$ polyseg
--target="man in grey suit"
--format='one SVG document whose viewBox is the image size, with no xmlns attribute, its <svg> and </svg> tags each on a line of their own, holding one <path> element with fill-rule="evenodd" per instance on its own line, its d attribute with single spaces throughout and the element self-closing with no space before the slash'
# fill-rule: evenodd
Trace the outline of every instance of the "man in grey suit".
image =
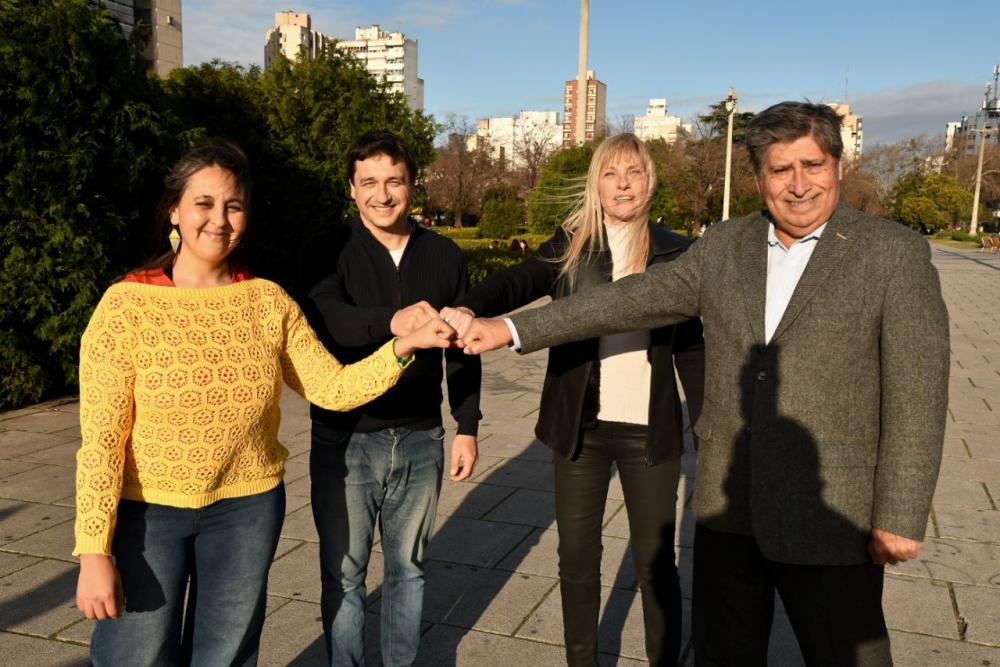
<svg viewBox="0 0 1000 667">
<path fill-rule="evenodd" d="M 808 665 L 890 665 L 891 657 L 881 602 L 884 565 L 915 558 L 920 550 L 940 462 L 947 402 L 949 351 L 947 314 L 927 242 L 900 224 L 865 215 L 840 201 L 841 157 L 840 118 L 826 106 L 785 101 L 758 114 L 747 128 L 747 143 L 767 210 L 715 225 L 681 258 L 619 281 L 504 320 L 477 320 L 459 332 L 469 354 L 516 342 L 522 352 L 627 330 L 655 328 L 691 317 L 703 318 L 706 347 L 705 407 L 694 429 L 700 443 L 696 486 L 693 621 L 696 658 L 698 665 L 765 665 L 775 590 L 780 595 Z"/>
</svg>

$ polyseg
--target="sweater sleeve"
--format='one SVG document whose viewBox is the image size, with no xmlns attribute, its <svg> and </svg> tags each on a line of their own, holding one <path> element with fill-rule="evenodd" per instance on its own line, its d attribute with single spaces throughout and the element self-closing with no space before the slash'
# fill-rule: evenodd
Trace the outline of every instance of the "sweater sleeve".
<svg viewBox="0 0 1000 667">
<path fill-rule="evenodd" d="M 109 554 L 123 482 L 123 473 L 126 445 L 132 434 L 135 372 L 132 359 L 133 333 L 123 311 L 124 299 L 119 295 L 110 292 L 105 294 L 94 313 L 81 340 L 80 369 L 80 400 L 81 446 L 77 454 L 75 544 L 73 555 L 88 553 Z"/>
<path fill-rule="evenodd" d="M 321 344 L 299 307 L 289 299 L 289 307 L 286 317 L 285 346 L 281 356 L 282 371 L 286 383 L 295 391 L 312 403 L 329 410 L 346 411 L 366 403 L 380 396 L 396 384 L 403 371 L 396 358 L 393 348 L 394 339 L 390 340 L 369 356 L 353 364 L 343 365 Z"/>
</svg>

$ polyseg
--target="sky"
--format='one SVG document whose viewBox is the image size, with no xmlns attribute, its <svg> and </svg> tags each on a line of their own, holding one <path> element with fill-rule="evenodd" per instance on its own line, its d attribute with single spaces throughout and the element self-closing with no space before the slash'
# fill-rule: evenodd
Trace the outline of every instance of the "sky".
<svg viewBox="0 0 1000 667">
<path fill-rule="evenodd" d="M 781 100 L 846 101 L 863 120 L 865 146 L 926 134 L 943 135 L 946 122 L 975 112 L 982 104 L 984 87 L 1000 60 L 1000 0 L 968 0 L 954 5 L 926 0 L 839 2 L 700 0 L 594 1 L 590 3 L 589 66 L 607 86 L 607 111 L 609 122 L 644 113 L 649 98 L 668 98 L 668 113 L 690 120 L 735 87 L 740 111 L 758 111 Z M 292 10 L 311 14 L 313 29 L 339 39 L 352 39 L 355 27 L 378 23 L 383 30 L 400 31 L 419 42 L 419 76 L 425 80 L 425 110 L 441 121 L 450 113 L 469 119 L 515 115 L 521 110 L 562 110 L 563 82 L 576 76 L 580 3 L 575 0 L 272 0 L 184 0 L 182 21 L 185 66 L 219 58 L 244 64 L 263 64 L 264 35 L 277 11 Z"/>
</svg>

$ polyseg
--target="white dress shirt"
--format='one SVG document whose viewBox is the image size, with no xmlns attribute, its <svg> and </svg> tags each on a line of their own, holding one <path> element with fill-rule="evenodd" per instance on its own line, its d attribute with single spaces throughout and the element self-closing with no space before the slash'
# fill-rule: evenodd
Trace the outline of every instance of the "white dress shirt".
<svg viewBox="0 0 1000 667">
<path fill-rule="evenodd" d="M 776 237 L 774 224 L 770 223 L 768 233 L 767 275 L 765 309 L 765 341 L 769 343 L 788 305 L 794 291 L 825 228 L 826 222 L 807 236 L 794 242 L 790 247 L 786 248 Z"/>
</svg>

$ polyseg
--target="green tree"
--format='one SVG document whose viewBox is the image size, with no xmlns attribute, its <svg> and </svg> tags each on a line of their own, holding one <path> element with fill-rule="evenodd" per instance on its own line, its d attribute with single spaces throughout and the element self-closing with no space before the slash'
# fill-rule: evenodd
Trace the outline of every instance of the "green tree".
<svg viewBox="0 0 1000 667">
<path fill-rule="evenodd" d="M 658 176 L 658 183 L 652 198 L 650 208 L 650 220 L 672 229 L 684 228 L 683 220 L 680 216 L 680 210 L 671 188 L 662 177 Z"/>
<path fill-rule="evenodd" d="M 697 117 L 700 134 L 705 138 L 720 138 L 725 141 L 728 130 L 728 112 L 725 107 L 726 101 L 722 100 L 709 106 L 708 112 Z M 745 136 L 746 126 L 755 115 L 753 112 L 745 112 L 735 111 L 733 118 L 733 142 L 742 142 Z"/>
<path fill-rule="evenodd" d="M 894 219 L 913 228 L 931 231 L 961 227 L 970 219 L 973 203 L 973 195 L 958 181 L 950 175 L 937 173 L 926 173 L 920 169 L 901 176 L 897 182 L 892 209 Z M 988 211 L 980 204 L 980 219 L 987 219 Z"/>
<path fill-rule="evenodd" d="M 528 221 L 534 233 L 549 234 L 562 224 L 568 215 L 579 202 L 582 194 L 584 182 L 595 147 L 589 144 L 579 146 L 567 148 L 555 153 L 540 171 L 538 185 L 528 194 Z"/>
<path fill-rule="evenodd" d="M 137 28 L 127 41 L 112 16 L 83 0 L 5 0 L 0 7 L 0 114 L 0 172 L 3 176 L 0 204 L 0 366 L 0 406 L 15 405 L 63 390 L 75 384 L 78 341 L 97 299 L 113 278 L 142 254 L 149 231 L 136 229 L 135 221 L 148 216 L 157 191 L 167 142 L 156 108 L 159 100 L 154 80 L 149 78 L 140 53 L 148 32 Z"/>
<path fill-rule="evenodd" d="M 173 72 L 166 85 L 169 107 L 181 135 L 191 140 L 217 134 L 228 136 L 245 148 L 254 170 L 255 186 L 249 260 L 255 272 L 287 284 L 294 281 L 298 255 L 306 240 L 353 213 L 344 157 L 350 144 L 364 132 L 384 128 L 398 133 L 412 148 L 419 173 L 431 162 L 436 125 L 431 118 L 408 108 L 404 95 L 390 92 L 385 84 L 373 78 L 353 56 L 329 48 L 313 61 L 292 63 L 280 56 L 267 72 L 218 61 Z"/>
<path fill-rule="evenodd" d="M 498 197 L 494 196 L 484 201 L 481 214 L 478 231 L 480 238 L 495 238 L 508 239 L 516 234 L 524 217 L 524 206 L 520 199 L 513 197 Z"/>
</svg>

